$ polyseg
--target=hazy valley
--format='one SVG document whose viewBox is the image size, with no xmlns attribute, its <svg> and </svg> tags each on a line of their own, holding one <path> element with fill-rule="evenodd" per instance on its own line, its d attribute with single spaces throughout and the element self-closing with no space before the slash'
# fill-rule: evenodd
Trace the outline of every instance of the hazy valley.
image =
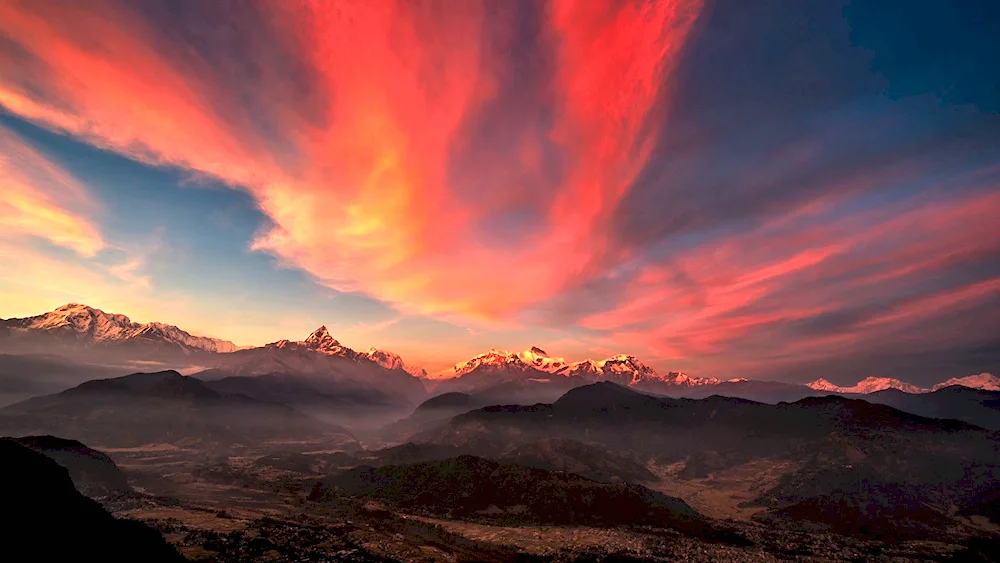
<svg viewBox="0 0 1000 563">
<path fill-rule="evenodd" d="M 280 341 L 260 348 L 238 349 L 167 327 L 152 335 L 123 317 L 80 306 L 68 306 L 32 320 L 2 320 L 0 374 L 15 399 L 0 409 L 0 434 L 5 435 L 7 484 L 24 483 L 16 502 L 95 512 L 80 493 L 102 504 L 107 526 L 132 525 L 148 545 L 127 547 L 178 561 L 322 561 L 861 560 L 992 560 L 1000 543 L 1000 395 L 994 377 L 984 374 L 925 390 L 894 380 L 870 380 L 848 389 L 750 380 L 701 380 L 677 373 L 660 375 L 631 355 L 571 364 L 536 347 L 517 355 L 495 350 L 456 365 L 451 378 L 429 378 L 388 351 L 357 352 L 341 345 L 323 327 L 302 341 Z M 108 550 L 101 532 L 94 531 L 88 549 Z M 198 370 L 135 371 L 140 364 Z"/>
</svg>

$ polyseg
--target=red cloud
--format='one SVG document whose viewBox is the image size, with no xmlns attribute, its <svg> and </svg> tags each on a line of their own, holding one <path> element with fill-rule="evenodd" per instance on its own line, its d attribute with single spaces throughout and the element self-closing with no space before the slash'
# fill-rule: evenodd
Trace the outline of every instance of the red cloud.
<svg viewBox="0 0 1000 563">
<path fill-rule="evenodd" d="M 556 294 L 577 272 L 566 264 L 582 264 L 607 246 L 601 220 L 625 194 L 648 159 L 655 137 L 649 120 L 663 121 L 670 94 L 664 90 L 702 3 L 698 0 L 622 3 L 609 1 L 556 1 L 544 8 L 543 29 L 556 66 L 541 103 L 554 110 L 549 138 L 572 168 L 527 243 L 499 246 L 483 239 L 476 223 L 491 215 L 490 198 L 458 197 L 449 180 L 449 159 L 461 148 L 469 115 L 491 99 L 496 90 L 482 31 L 491 24 L 486 3 L 336 2 L 283 3 L 266 8 L 268 37 L 244 38 L 239 55 L 260 62 L 254 84 L 226 83 L 240 63 L 232 58 L 206 57 L 138 13 L 100 3 L 6 3 L 0 7 L 0 31 L 31 57 L 0 57 L 0 103 L 15 114 L 146 162 L 182 167 L 217 178 L 252 193 L 274 224 L 254 242 L 254 248 L 268 251 L 337 289 L 360 290 L 415 311 L 497 319 Z M 529 137 L 518 151 L 522 158 L 500 165 L 538 167 L 537 140 Z M 301 69 L 302 87 L 295 88 L 273 51 L 287 51 Z M 245 14 L 232 13 L 237 35 Z M 216 51 L 236 51 L 229 43 Z"/>
</svg>

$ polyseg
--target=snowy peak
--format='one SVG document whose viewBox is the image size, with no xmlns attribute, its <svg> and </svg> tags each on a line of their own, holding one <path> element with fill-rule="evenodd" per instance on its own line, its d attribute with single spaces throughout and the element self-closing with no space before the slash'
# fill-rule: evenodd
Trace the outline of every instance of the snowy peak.
<svg viewBox="0 0 1000 563">
<path fill-rule="evenodd" d="M 516 354 L 511 353 L 505 350 L 501 350 L 490 348 L 486 353 L 475 356 L 467 361 L 456 363 L 447 375 L 451 377 L 459 377 L 478 369 L 482 368 L 490 370 L 508 370 L 527 371 L 529 366 Z"/>
<path fill-rule="evenodd" d="M 823 378 L 821 378 L 805 385 L 812 389 L 820 391 L 838 392 L 842 392 L 843 387 L 838 386 Z"/>
<path fill-rule="evenodd" d="M 600 373 L 604 379 L 621 382 L 630 385 L 651 381 L 663 380 L 652 368 L 630 355 L 620 354 L 604 360 L 590 363 L 595 367 L 600 369 Z"/>
<path fill-rule="evenodd" d="M 121 343 L 140 342 L 148 344 L 178 346 L 182 348 L 216 352 L 232 352 L 239 348 L 231 342 L 212 338 L 195 336 L 175 326 L 154 322 L 143 324 L 132 322 L 126 315 L 109 313 L 86 305 L 72 303 L 57 308 L 53 311 L 32 317 L 4 320 L 2 324 L 16 333 L 29 336 L 51 336 L 64 341 L 68 339 L 83 345 L 98 344 L 108 345 Z"/>
<path fill-rule="evenodd" d="M 683 372 L 669 372 L 663 379 L 668 383 L 675 385 L 690 387 L 694 387 L 708 385 L 716 385 L 723 382 L 717 378 L 706 378 L 692 377 Z M 740 378 L 735 378 L 727 381 L 734 383 L 747 380 Z"/>
<path fill-rule="evenodd" d="M 358 358 L 359 354 L 353 350 L 343 346 L 335 339 L 330 335 L 328 330 L 325 325 L 312 332 L 305 340 L 299 341 L 295 341 L 284 339 L 268 344 L 264 347 L 291 350 L 305 350 L 319 353 L 328 356 L 335 356 L 348 358 L 353 360 Z"/>
<path fill-rule="evenodd" d="M 981 373 L 977 375 L 972 375 L 960 378 L 952 378 L 936 385 L 931 390 L 938 390 L 947 387 L 956 385 L 989 391 L 1000 391 L 1000 378 L 990 373 Z"/>
<path fill-rule="evenodd" d="M 923 393 L 929 391 L 894 378 L 885 378 L 869 377 L 860 381 L 853 386 L 847 387 L 838 386 L 825 379 L 820 378 L 808 384 L 807 387 L 815 390 L 835 393 L 856 394 L 867 394 L 890 389 L 896 389 L 908 393 Z"/>
<path fill-rule="evenodd" d="M 397 354 L 372 347 L 363 354 L 372 361 L 388 369 L 404 369 L 404 364 L 402 358 Z"/>
<path fill-rule="evenodd" d="M 415 377 L 426 377 L 426 372 L 421 369 L 407 366 L 398 354 L 372 347 L 365 352 L 358 352 L 343 345 L 331 336 L 325 325 L 315 330 L 304 341 L 294 341 L 285 339 L 267 344 L 264 348 L 280 349 L 290 351 L 298 351 L 305 352 L 307 357 L 314 353 L 318 353 L 321 360 L 323 356 L 345 358 L 356 362 L 363 361 L 370 361 L 386 369 L 404 372 Z"/>
<path fill-rule="evenodd" d="M 558 358 L 550 357 L 544 350 L 534 345 L 533 347 L 518 354 L 519 359 L 525 364 L 541 371 L 552 373 L 556 373 L 566 369 L 568 364 L 563 358 Z"/>
<path fill-rule="evenodd" d="M 681 372 L 669 372 L 662 375 L 632 355 L 624 354 L 619 354 L 603 360 L 585 360 L 569 364 L 564 374 L 571 376 L 576 376 L 594 380 L 608 380 L 627 385 L 638 385 L 648 383 L 656 383 L 689 387 L 721 383 L 717 378 L 695 378 Z"/>
<path fill-rule="evenodd" d="M 323 325 L 314 331 L 304 340 L 304 344 L 308 347 L 321 352 L 338 354 L 344 349 L 339 342 L 330 335 L 327 326 Z"/>
<path fill-rule="evenodd" d="M 372 347 L 361 355 L 387 369 L 404 371 L 409 374 L 418 377 L 424 377 L 427 375 L 426 370 L 407 366 L 399 355 L 388 351 L 377 349 Z"/>
<path fill-rule="evenodd" d="M 502 350 L 493 349 L 456 365 L 440 375 L 447 378 L 460 377 L 478 369 L 499 370 L 530 373 L 536 370 L 548 373 L 594 381 L 608 380 L 625 385 L 636 385 L 653 382 L 690 386 L 720 382 L 716 379 L 700 379 L 673 372 L 661 377 L 656 371 L 633 356 L 626 354 L 620 354 L 601 360 L 588 359 L 576 362 L 567 362 L 564 358 L 551 356 L 544 350 L 536 345 L 517 354 Z"/>
<path fill-rule="evenodd" d="M 42 331 L 61 336 L 74 336 L 101 341 L 122 339 L 143 326 L 132 322 L 126 315 L 111 314 L 80 304 L 66 304 L 49 313 L 22 319 L 11 319 L 5 322 L 8 326 L 33 331 Z"/>
</svg>

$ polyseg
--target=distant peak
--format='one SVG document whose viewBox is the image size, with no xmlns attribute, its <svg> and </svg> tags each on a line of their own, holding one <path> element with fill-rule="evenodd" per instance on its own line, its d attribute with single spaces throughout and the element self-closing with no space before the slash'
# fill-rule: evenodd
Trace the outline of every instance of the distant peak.
<svg viewBox="0 0 1000 563">
<path fill-rule="evenodd" d="M 312 332 L 308 338 L 321 338 L 330 337 L 329 331 L 325 325 L 321 325 L 321 326 Z"/>
<path fill-rule="evenodd" d="M 933 387 L 933 391 L 948 387 L 955 386 L 959 386 L 985 390 L 988 391 L 1000 391 L 1000 378 L 997 377 L 990 373 L 981 373 L 977 375 L 972 375 L 960 378 L 952 378 Z"/>
<path fill-rule="evenodd" d="M 309 335 L 304 342 L 312 347 L 323 350 L 327 350 L 333 348 L 338 348 L 341 346 L 339 342 L 331 336 L 326 326 L 322 325 Z"/>
<path fill-rule="evenodd" d="M 852 386 L 845 387 L 836 385 L 825 379 L 821 378 L 805 385 L 814 390 L 834 393 L 857 394 L 868 394 L 889 389 L 896 389 L 908 393 L 922 393 L 927 392 L 927 389 L 920 388 L 914 385 L 892 378 L 867 377 Z"/>
<path fill-rule="evenodd" d="M 548 355 L 544 350 L 536 346 L 532 346 L 529 351 L 539 356 L 543 356 L 547 357 Z"/>
<path fill-rule="evenodd" d="M 458 362 L 453 368 L 446 373 L 451 376 L 460 376 L 470 372 L 478 368 L 495 369 L 507 369 L 512 368 L 516 370 L 522 371 L 527 369 L 526 362 L 522 360 L 521 355 L 513 354 L 508 351 L 494 348 L 490 348 L 487 352 L 480 354 L 462 362 Z"/>
<path fill-rule="evenodd" d="M 618 354 L 611 357 L 605 361 L 627 361 L 635 359 L 632 355 L 627 354 Z"/>
</svg>

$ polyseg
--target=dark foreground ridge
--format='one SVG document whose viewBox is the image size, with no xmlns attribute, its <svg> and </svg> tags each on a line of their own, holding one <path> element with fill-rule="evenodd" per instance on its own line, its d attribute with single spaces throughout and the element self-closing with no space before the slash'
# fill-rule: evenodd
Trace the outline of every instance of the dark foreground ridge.
<svg viewBox="0 0 1000 563">
<path fill-rule="evenodd" d="M 8 439 L 1 439 L 0 444 L 0 494 L 4 524 L 2 528 L 3 549 L 7 555 L 19 553 L 30 561 L 100 561 L 110 563 L 132 563 L 138 561 L 153 563 L 179 563 L 185 561 L 164 539 L 159 533 L 140 522 L 116 519 L 95 502 L 85 497 L 75 489 L 67 471 L 50 458 Z"/>
<path fill-rule="evenodd" d="M 49 435 L 42 436 L 28 436 L 10 439 L 28 448 L 43 454 L 52 459 L 67 470 L 76 488 L 85 495 L 92 498 L 128 494 L 132 491 L 125 475 L 107 455 L 91 448 L 78 441 L 65 439 Z"/>
</svg>

